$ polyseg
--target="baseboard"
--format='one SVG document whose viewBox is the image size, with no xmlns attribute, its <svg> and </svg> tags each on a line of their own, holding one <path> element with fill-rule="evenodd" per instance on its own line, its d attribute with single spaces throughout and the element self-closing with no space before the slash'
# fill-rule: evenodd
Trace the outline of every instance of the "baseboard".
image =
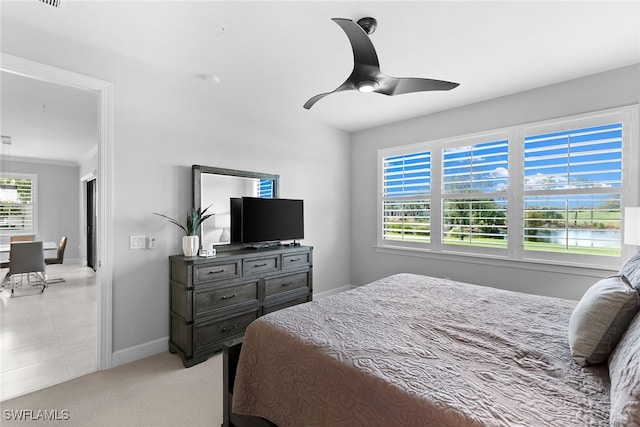
<svg viewBox="0 0 640 427">
<path fill-rule="evenodd" d="M 114 367 L 128 363 L 156 354 L 168 351 L 168 344 L 169 338 L 165 337 L 156 340 L 113 352 L 112 357 L 112 367 Z"/>
<path fill-rule="evenodd" d="M 313 297 L 315 299 L 319 299 L 332 295 L 345 291 L 353 289 L 357 288 L 356 287 L 352 285 L 349 285 L 338 288 L 332 289 L 331 290 L 318 293 L 314 292 Z"/>
</svg>

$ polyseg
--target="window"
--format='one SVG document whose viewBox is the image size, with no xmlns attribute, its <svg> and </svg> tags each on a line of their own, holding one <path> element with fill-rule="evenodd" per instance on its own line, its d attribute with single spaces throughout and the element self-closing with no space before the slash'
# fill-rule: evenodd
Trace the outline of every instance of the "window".
<svg viewBox="0 0 640 427">
<path fill-rule="evenodd" d="M 443 187 L 442 194 L 443 205 L 442 226 L 442 244 L 448 244 L 507 248 L 507 199 L 505 195 L 508 188 L 508 138 L 502 140 L 480 143 L 474 145 L 443 149 L 442 174 Z"/>
<path fill-rule="evenodd" d="M 37 233 L 37 227 L 35 203 L 36 197 L 37 179 L 36 175 L 25 175 L 12 174 L 8 176 L 0 177 L 0 234 L 7 235 L 25 233 Z"/>
<path fill-rule="evenodd" d="M 510 259 L 617 266 L 622 247 L 621 232 L 623 206 L 638 205 L 638 173 L 632 166 L 638 159 L 638 149 L 631 144 L 628 129 L 637 128 L 638 106 L 507 128 L 485 133 L 395 148 L 379 150 L 379 173 L 380 181 L 378 246 L 395 246 L 439 252 L 461 252 L 482 255 L 498 255 Z"/>
<path fill-rule="evenodd" d="M 524 140 L 524 250 L 610 255 L 620 256 L 621 205 L 623 126 L 621 122 L 612 124 L 527 136 Z"/>
<path fill-rule="evenodd" d="M 416 242 L 426 243 L 430 241 L 430 204 L 429 197 L 431 185 L 431 154 L 428 150 L 423 152 L 397 155 L 385 158 L 383 162 L 383 218 L 382 232 L 384 240 Z"/>
<path fill-rule="evenodd" d="M 273 198 L 274 188 L 274 181 L 270 179 L 258 179 L 258 189 L 257 193 L 259 198 Z"/>
</svg>

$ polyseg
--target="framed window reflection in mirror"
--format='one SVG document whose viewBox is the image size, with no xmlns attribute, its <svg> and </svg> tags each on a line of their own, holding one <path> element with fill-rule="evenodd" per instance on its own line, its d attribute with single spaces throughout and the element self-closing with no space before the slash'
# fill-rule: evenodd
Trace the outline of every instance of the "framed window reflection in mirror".
<svg viewBox="0 0 640 427">
<path fill-rule="evenodd" d="M 230 198 L 249 197 L 274 198 L 279 197 L 279 175 L 247 171 L 220 168 L 198 165 L 192 165 L 192 173 L 193 205 L 196 209 L 209 207 L 208 213 L 213 213 L 214 217 L 209 219 L 202 224 L 200 232 L 201 245 L 212 244 L 221 250 L 227 247 L 231 249 L 234 245 L 230 244 L 230 229 L 231 225 L 230 204 Z"/>
</svg>

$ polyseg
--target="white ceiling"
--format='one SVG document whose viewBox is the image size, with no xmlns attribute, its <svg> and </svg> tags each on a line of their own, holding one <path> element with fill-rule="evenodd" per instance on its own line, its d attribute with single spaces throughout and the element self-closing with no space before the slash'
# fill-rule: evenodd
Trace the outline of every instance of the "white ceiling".
<svg viewBox="0 0 640 427">
<path fill-rule="evenodd" d="M 0 77 L 1 103 L 0 127 L 2 135 L 11 136 L 13 143 L 9 146 L 3 146 L 0 154 L 13 157 L 32 158 L 78 163 L 96 154 L 97 146 L 97 96 L 91 92 L 36 80 L 3 72 Z"/>
<path fill-rule="evenodd" d="M 1 0 L 0 9 L 3 28 L 3 37 L 19 37 L 22 27 L 63 43 L 70 40 L 180 73 L 195 79 L 203 75 L 220 77 L 207 88 L 216 91 L 217 99 L 236 110 L 309 120 L 351 132 L 630 65 L 640 62 L 640 1 L 626 1 L 370 1 L 279 1 L 76 1 L 62 0 L 59 10 L 33 0 Z M 50 154 L 46 149 L 32 147 L 32 143 L 59 147 L 54 151 L 62 156 L 61 140 L 47 141 L 48 135 L 58 135 L 66 141 L 79 140 L 60 127 L 74 126 L 81 140 L 95 140 L 95 130 L 86 124 L 96 118 L 86 116 L 87 103 L 96 102 L 80 91 L 31 82 L 28 87 L 3 75 L 2 88 L 2 134 L 13 136 L 15 155 Z M 347 78 L 354 63 L 346 34 L 330 19 L 334 17 L 357 19 L 371 15 L 378 20 L 378 30 L 371 36 L 384 73 L 398 77 L 423 77 L 460 82 L 460 87 L 448 92 L 426 92 L 394 96 L 341 92 L 322 99 L 308 112 L 301 107 L 310 96 L 333 90 Z M 43 121 L 42 117 L 55 112 L 57 120 Z M 75 146 L 68 153 L 81 152 Z"/>
</svg>

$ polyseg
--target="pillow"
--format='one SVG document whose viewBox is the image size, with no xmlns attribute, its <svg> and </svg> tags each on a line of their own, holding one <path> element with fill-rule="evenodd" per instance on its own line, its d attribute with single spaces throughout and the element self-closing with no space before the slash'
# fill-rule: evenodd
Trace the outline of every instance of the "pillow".
<svg viewBox="0 0 640 427">
<path fill-rule="evenodd" d="M 611 403 L 610 412 L 610 426 L 619 427 L 640 426 L 640 313 L 634 318 L 609 359 L 609 371 L 611 383 L 610 396 Z"/>
<path fill-rule="evenodd" d="M 568 336 L 571 354 L 578 364 L 583 366 L 605 362 L 623 334 L 632 319 L 640 309 L 640 295 L 631 286 L 625 276 L 613 276 L 599 281 L 586 292 L 575 308 L 570 318 Z"/>
<path fill-rule="evenodd" d="M 620 270 L 619 274 L 625 276 L 631 284 L 633 288 L 640 292 L 640 251 L 639 251 L 629 259 Z"/>
</svg>

